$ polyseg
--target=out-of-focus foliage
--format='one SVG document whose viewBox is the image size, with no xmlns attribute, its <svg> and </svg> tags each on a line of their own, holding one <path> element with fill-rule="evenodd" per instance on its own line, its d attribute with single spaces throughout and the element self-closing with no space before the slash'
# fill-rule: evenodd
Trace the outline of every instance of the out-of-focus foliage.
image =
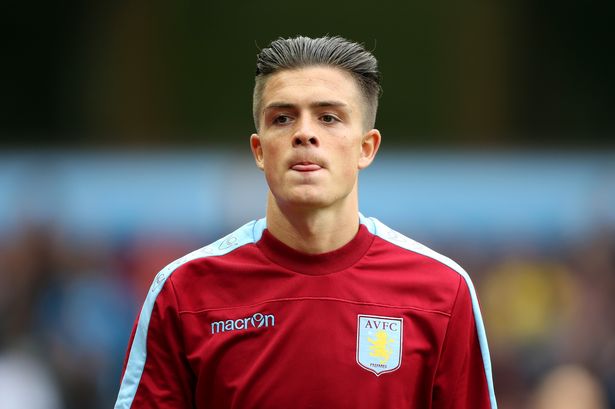
<svg viewBox="0 0 615 409">
<path fill-rule="evenodd" d="M 212 2 L 190 1 L 154 2 L 142 0 L 89 3 L 74 1 L 60 2 L 12 2 L 2 8 L 8 46 L 3 50 L 0 137 L 4 144 L 34 146 L 166 145 L 245 144 L 252 129 L 251 96 L 256 51 L 278 36 L 338 34 L 363 43 L 375 52 L 381 64 L 384 91 L 378 123 L 389 143 L 431 146 L 611 146 L 615 127 L 615 61 L 610 38 L 610 18 L 615 10 L 614 3 L 578 3 L 549 1 L 486 2 L 482 1 L 456 3 L 339 1 L 324 5 L 295 2 Z"/>
</svg>

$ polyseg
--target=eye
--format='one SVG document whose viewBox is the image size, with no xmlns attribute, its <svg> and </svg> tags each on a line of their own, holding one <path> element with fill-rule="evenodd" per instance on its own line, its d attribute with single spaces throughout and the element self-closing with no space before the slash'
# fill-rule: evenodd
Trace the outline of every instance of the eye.
<svg viewBox="0 0 615 409">
<path fill-rule="evenodd" d="M 286 115 L 279 115 L 275 117 L 273 121 L 274 124 L 279 124 L 281 125 L 289 123 L 291 121 L 291 117 L 290 117 Z"/>
<path fill-rule="evenodd" d="M 323 114 L 320 119 L 324 122 L 327 123 L 331 123 L 338 122 L 339 120 L 338 118 L 333 115 L 329 114 Z"/>
</svg>

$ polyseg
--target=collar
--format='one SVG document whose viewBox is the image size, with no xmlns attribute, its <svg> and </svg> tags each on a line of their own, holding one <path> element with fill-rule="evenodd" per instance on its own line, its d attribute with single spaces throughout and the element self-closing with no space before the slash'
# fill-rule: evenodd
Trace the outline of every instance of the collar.
<svg viewBox="0 0 615 409">
<path fill-rule="evenodd" d="M 311 275 L 323 275 L 345 270 L 360 260 L 370 247 L 373 241 L 375 236 L 370 233 L 364 224 L 360 224 L 358 231 L 354 238 L 348 243 L 340 248 L 327 253 L 313 254 L 303 253 L 288 246 L 276 238 L 266 229 L 264 230 L 261 238 L 256 244 L 263 254 L 271 261 L 283 267 L 302 274 Z"/>
</svg>

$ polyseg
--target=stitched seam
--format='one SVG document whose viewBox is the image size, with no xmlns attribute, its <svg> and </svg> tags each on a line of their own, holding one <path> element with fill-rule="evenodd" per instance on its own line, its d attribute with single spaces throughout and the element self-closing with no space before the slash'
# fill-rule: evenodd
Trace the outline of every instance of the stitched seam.
<svg viewBox="0 0 615 409">
<path fill-rule="evenodd" d="M 324 301 L 341 302 L 358 305 L 364 305 L 381 307 L 386 308 L 406 309 L 442 315 L 449 317 L 452 315 L 444 311 L 426 309 L 413 306 L 395 305 L 391 305 L 379 303 L 367 302 L 328 297 L 290 297 L 288 298 L 281 298 L 266 300 L 256 303 L 244 305 L 230 306 L 226 307 L 208 308 L 192 311 L 180 311 L 179 314 L 198 314 L 213 311 L 218 311 L 255 307 L 260 305 L 280 302 L 295 301 Z"/>
<path fill-rule="evenodd" d="M 456 295 L 453 303 L 451 309 L 451 314 L 449 315 L 449 319 L 444 336 L 442 347 L 439 354 L 435 369 L 433 378 L 432 385 L 435 385 L 437 376 L 438 375 L 442 356 L 446 347 L 448 343 L 448 339 L 449 331 L 452 319 L 452 312 L 454 308 L 457 303 L 461 288 L 462 283 L 466 283 L 465 282 L 460 274 L 459 277 L 459 281 Z"/>
</svg>

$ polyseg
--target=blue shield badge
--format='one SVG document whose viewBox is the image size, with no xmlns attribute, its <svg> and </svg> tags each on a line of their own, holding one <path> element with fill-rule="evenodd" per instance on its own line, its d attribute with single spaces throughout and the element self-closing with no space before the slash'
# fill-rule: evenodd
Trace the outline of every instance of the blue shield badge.
<svg viewBox="0 0 615 409">
<path fill-rule="evenodd" d="M 397 370 L 401 365 L 403 333 L 403 318 L 397 318 L 378 316 L 364 315 L 358 314 L 356 356 L 357 363 L 362 367 L 378 376 L 384 373 L 391 372 Z"/>
</svg>

